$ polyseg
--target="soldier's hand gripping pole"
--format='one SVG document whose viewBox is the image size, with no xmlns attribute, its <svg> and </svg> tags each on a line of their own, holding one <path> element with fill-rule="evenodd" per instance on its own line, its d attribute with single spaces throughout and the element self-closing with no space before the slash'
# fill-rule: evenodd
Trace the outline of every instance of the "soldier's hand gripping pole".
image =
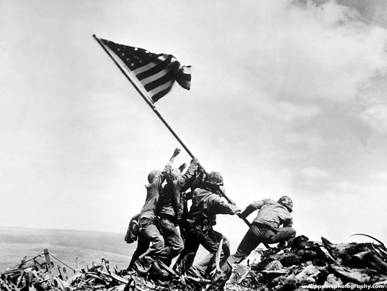
<svg viewBox="0 0 387 291">
<path fill-rule="evenodd" d="M 218 189 L 221 194 L 226 200 L 227 202 L 231 204 L 236 205 L 236 203 L 230 199 L 220 187 Z M 242 217 L 241 218 L 238 214 L 238 217 L 242 219 L 247 225 L 248 227 L 249 225 L 250 228 L 251 224 L 246 218 Z M 202 165 L 199 164 L 199 166 L 201 170 L 205 175 L 209 175 L 208 174 Z"/>
<path fill-rule="evenodd" d="M 234 202 L 224 193 L 225 192 L 221 190 L 223 189 L 219 189 L 222 195 L 227 201 L 228 203 L 236 205 L 235 202 Z M 242 219 L 250 228 L 251 224 L 247 219 L 247 218 L 239 216 L 239 215 L 238 213 L 238 217 Z"/>
</svg>

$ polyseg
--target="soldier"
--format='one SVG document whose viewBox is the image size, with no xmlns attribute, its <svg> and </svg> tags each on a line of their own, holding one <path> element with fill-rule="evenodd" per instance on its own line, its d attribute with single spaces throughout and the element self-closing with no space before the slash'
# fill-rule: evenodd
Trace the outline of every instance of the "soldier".
<svg viewBox="0 0 387 291">
<path fill-rule="evenodd" d="M 150 262 L 145 260 L 145 254 L 149 257 L 157 256 L 164 247 L 164 240 L 157 227 L 156 215 L 155 212 L 163 177 L 162 172 L 158 170 L 152 170 L 148 176 L 148 186 L 146 184 L 147 194 L 145 203 L 138 218 L 140 231 L 139 235 L 137 248 L 130 264 L 130 268 L 134 266 L 139 272 L 146 272 L 145 268 L 150 267 Z"/>
<path fill-rule="evenodd" d="M 240 263 L 261 243 L 279 243 L 283 246 L 290 239 L 295 237 L 296 231 L 292 228 L 293 222 L 291 214 L 293 210 L 293 203 L 291 198 L 287 196 L 282 196 L 277 202 L 270 199 L 265 199 L 257 201 L 251 204 L 239 215 L 241 218 L 245 218 L 255 210 L 259 210 L 257 216 L 239 245 L 236 253 L 229 258 L 229 263 Z"/>
<path fill-rule="evenodd" d="M 233 215 L 241 212 L 235 205 L 225 202 L 220 196 L 220 187 L 223 186 L 223 179 L 220 173 L 216 172 L 210 172 L 202 185 L 194 190 L 192 196 L 192 205 L 189 212 L 187 221 L 190 230 L 187 234 L 185 242 L 185 247 L 180 256 L 176 264 L 176 270 L 186 273 L 193 276 L 200 276 L 208 278 L 212 275 L 216 265 L 216 254 L 219 253 L 219 266 L 223 267 L 230 253 L 228 240 L 220 233 L 214 230 L 213 227 L 216 223 L 216 214 L 228 214 Z M 209 256 L 203 263 L 193 266 L 192 265 L 195 256 L 199 246 L 201 245 L 210 252 Z M 230 274 L 225 274 L 220 283 L 219 287 L 223 288 L 224 284 L 227 280 Z"/>
<path fill-rule="evenodd" d="M 138 218 L 140 231 L 138 241 L 138 246 L 135 255 L 137 256 L 141 254 L 135 262 L 131 262 L 130 266 L 136 268 L 141 273 L 147 272 L 150 268 L 155 259 L 160 258 L 165 245 L 163 236 L 161 235 L 157 225 L 156 208 L 158 202 L 162 184 L 164 180 L 166 172 L 168 172 L 175 157 L 181 152 L 176 148 L 169 162 L 163 171 L 155 170 L 151 171 L 148 176 L 148 180 L 149 184 L 146 186 L 147 192 L 146 200 Z M 144 252 L 144 248 L 148 248 L 146 252 Z M 148 247 L 150 243 L 150 247 Z"/>
<path fill-rule="evenodd" d="M 159 217 L 159 226 L 165 242 L 165 246 L 162 252 L 161 256 L 165 264 L 170 265 L 173 258 L 177 256 L 181 252 L 184 247 L 184 243 L 177 226 L 181 221 L 183 213 L 184 207 L 182 192 L 186 190 L 190 185 L 195 175 L 195 173 L 198 168 L 198 161 L 194 158 L 186 172 L 182 174 L 180 169 L 174 168 L 169 168 L 166 172 L 166 180 L 167 182 L 161 191 L 157 207 L 157 214 Z"/>
</svg>

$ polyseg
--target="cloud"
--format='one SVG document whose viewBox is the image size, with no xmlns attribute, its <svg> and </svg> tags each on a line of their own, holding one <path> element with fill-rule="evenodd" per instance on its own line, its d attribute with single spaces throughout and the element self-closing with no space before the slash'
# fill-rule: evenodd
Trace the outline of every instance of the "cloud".
<svg viewBox="0 0 387 291">
<path fill-rule="evenodd" d="M 218 39 L 225 42 L 232 37 L 238 44 L 246 43 L 250 45 L 226 48 L 227 55 L 224 59 L 225 63 L 232 62 L 235 71 L 249 82 L 248 86 L 255 86 L 269 95 L 279 98 L 290 98 L 312 102 L 319 100 L 335 102 L 346 102 L 354 100 L 360 83 L 366 81 L 387 64 L 384 51 L 386 40 L 385 30 L 362 22 L 355 10 L 330 2 L 324 4 L 320 10 L 310 7 L 304 9 L 288 6 L 288 1 L 279 1 L 275 4 L 263 4 L 258 8 L 269 13 L 267 17 L 256 18 L 256 10 L 251 9 L 246 17 L 245 25 L 240 27 L 228 27 L 234 24 L 232 18 L 240 16 L 238 9 L 230 20 L 224 23 L 224 32 Z M 235 68 L 235 64 L 244 64 L 243 68 Z M 243 30 L 246 26 L 250 27 L 247 31 Z"/>
<path fill-rule="evenodd" d="M 283 122 L 289 122 L 299 120 L 308 119 L 312 117 L 317 115 L 320 111 L 319 106 L 305 105 L 301 105 L 283 101 L 275 101 L 259 106 L 262 113 L 264 115 L 268 118 L 277 120 Z"/>
<path fill-rule="evenodd" d="M 379 105 L 374 105 L 368 106 L 366 110 L 364 110 L 361 114 L 361 118 L 366 122 L 370 124 L 375 132 L 382 134 L 387 134 L 387 104 L 381 104 Z"/>
<path fill-rule="evenodd" d="M 379 181 L 377 182 L 384 182 L 382 181 L 386 182 L 387 180 L 387 171 L 379 171 L 381 172 L 377 172 L 372 174 L 372 178 L 373 178 L 377 180 Z"/>
<path fill-rule="evenodd" d="M 314 167 L 306 167 L 301 170 L 301 173 L 304 177 L 317 180 L 328 178 L 329 178 L 329 174 L 325 171 L 321 169 Z"/>
</svg>

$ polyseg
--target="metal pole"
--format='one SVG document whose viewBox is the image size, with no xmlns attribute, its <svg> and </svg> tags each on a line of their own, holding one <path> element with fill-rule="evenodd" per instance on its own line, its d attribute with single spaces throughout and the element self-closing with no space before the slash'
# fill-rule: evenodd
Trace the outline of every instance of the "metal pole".
<svg viewBox="0 0 387 291">
<path fill-rule="evenodd" d="M 99 38 L 98 39 L 94 33 L 93 37 L 100 45 L 109 56 L 119 69 L 135 88 L 137 91 L 148 105 L 159 118 L 167 128 L 177 140 L 185 150 L 190 156 L 191 158 L 195 158 L 193 154 L 192 153 L 175 132 L 161 115 L 152 102 L 151 102 L 149 97 L 144 95 L 144 92 L 139 88 L 137 83 L 133 81 L 131 76 L 126 72 L 111 54 L 104 45 Z"/>
</svg>

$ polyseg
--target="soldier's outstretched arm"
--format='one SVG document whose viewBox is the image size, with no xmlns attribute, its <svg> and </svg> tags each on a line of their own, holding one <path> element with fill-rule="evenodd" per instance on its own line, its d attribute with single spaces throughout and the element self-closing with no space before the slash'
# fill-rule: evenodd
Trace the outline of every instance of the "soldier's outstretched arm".
<svg viewBox="0 0 387 291">
<path fill-rule="evenodd" d="M 214 213 L 219 214 L 228 214 L 232 215 L 240 213 L 242 211 L 234 204 L 233 204 L 226 202 L 222 199 L 219 197 L 213 197 L 210 201 L 209 199 L 209 204 L 208 206 Z"/>
<path fill-rule="evenodd" d="M 250 214 L 256 210 L 261 208 L 265 203 L 267 199 L 262 199 L 264 200 L 259 200 L 252 203 L 248 206 L 246 208 L 238 217 L 245 218 L 250 215 Z"/>
<path fill-rule="evenodd" d="M 174 159 L 178 156 L 181 151 L 179 148 L 175 148 L 175 149 L 169 161 L 165 166 L 162 172 L 164 179 L 167 175 L 171 175 L 172 168 L 173 162 L 174 164 Z"/>
</svg>

